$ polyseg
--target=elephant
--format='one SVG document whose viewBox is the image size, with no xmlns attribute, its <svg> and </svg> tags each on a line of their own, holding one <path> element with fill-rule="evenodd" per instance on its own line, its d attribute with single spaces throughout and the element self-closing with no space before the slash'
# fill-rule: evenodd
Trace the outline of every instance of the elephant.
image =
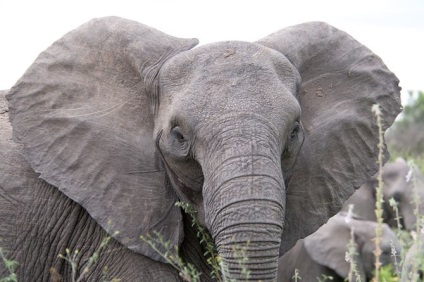
<svg viewBox="0 0 424 282">
<path fill-rule="evenodd" d="M 423 176 L 418 169 L 412 169 L 403 158 L 397 158 L 394 162 L 388 163 L 383 167 L 382 179 L 383 181 L 383 221 L 393 228 L 398 228 L 397 217 L 395 212 L 389 201 L 392 197 L 397 203 L 401 227 L 407 230 L 416 230 L 416 216 L 413 211 L 418 208 L 419 214 L 424 214 L 424 180 Z M 368 220 L 376 221 L 375 209 L 376 193 L 375 189 L 378 185 L 377 174 L 371 178 L 356 191 L 346 202 L 343 209 L 347 211 L 350 204 L 354 204 L 354 212 L 359 216 Z M 414 201 L 414 187 L 416 187 L 416 196 L 419 200 L 418 207 Z"/>
<path fill-rule="evenodd" d="M 245 253 L 251 281 L 276 281 L 278 258 L 293 246 L 297 240 L 311 234 L 341 209 L 345 200 L 379 168 L 375 161 L 378 152 L 379 134 L 372 107 L 378 104 L 381 112 L 381 126 L 384 132 L 401 111 L 399 81 L 378 56 L 344 32 L 323 22 L 310 22 L 288 27 L 254 42 L 232 41 L 217 42 L 196 47 L 198 40 L 177 38 L 137 22 L 117 17 L 96 18 L 65 35 L 42 53 L 6 95 L 9 111 L 2 116 L 0 162 L 0 239 L 6 255 L 17 262 L 16 275 L 22 279 L 49 280 L 52 274 L 49 269 L 67 281 L 72 267 L 57 255 L 76 249 L 75 263 L 83 267 L 87 265 L 91 254 L 108 234 L 113 237 L 103 251 L 99 261 L 85 274 L 88 280 L 99 280 L 106 265 L 110 276 L 126 281 L 180 281 L 179 271 L 141 237 L 156 234 L 166 243 L 163 252 L 177 246 L 182 259 L 202 272 L 201 281 L 212 281 L 209 265 L 190 217 L 174 204 L 179 201 L 189 204 L 196 210 L 194 218 L 211 235 L 221 262 L 225 267 L 224 278 L 230 280 L 246 279 L 233 251 L 235 247 L 247 245 Z M 388 159 L 387 149 L 383 148 L 384 162 Z"/>
<path fill-rule="evenodd" d="M 338 281 L 342 282 L 349 277 L 350 269 L 350 262 L 346 261 L 345 256 L 353 233 L 356 246 L 354 250 L 357 255 L 354 258 L 356 265 L 358 278 L 352 272 L 353 275 L 350 281 L 371 281 L 373 275 L 375 259 L 374 255 L 376 231 L 377 223 L 372 221 L 365 220 L 357 218 L 346 219 L 347 214 L 343 212 L 336 215 L 314 233 L 298 241 L 294 247 L 282 256 L 279 260 L 278 277 L 277 281 L 284 282 L 293 281 L 295 269 L 298 269 L 301 281 L 318 281 L 317 278 L 332 277 L 332 281 Z M 394 270 L 396 264 L 400 259 L 392 256 L 392 245 L 398 255 L 401 248 L 395 234 L 387 224 L 383 224 L 382 231 L 382 240 L 380 246 L 382 253 L 380 257 L 380 261 L 382 265 L 392 264 Z"/>
</svg>

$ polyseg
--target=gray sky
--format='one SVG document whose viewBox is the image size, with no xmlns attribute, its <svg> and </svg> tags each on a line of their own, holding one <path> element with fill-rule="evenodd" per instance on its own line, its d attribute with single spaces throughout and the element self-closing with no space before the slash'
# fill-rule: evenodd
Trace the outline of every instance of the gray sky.
<svg viewBox="0 0 424 282">
<path fill-rule="evenodd" d="M 264 0 L 257 1 L 215 0 L 211 1 L 193 0 L 154 0 L 149 1 L 137 0 L 102 1 L 92 0 L 53 1 L 33 0 L 24 1 L 16 0 L 0 0 L 0 89 L 8 89 L 17 81 L 40 53 L 61 36 L 92 18 L 113 15 L 135 20 L 177 37 L 198 37 L 201 44 L 217 41 L 228 40 L 254 41 L 287 26 L 314 20 L 325 21 L 347 32 L 375 52 L 398 77 L 403 90 L 403 103 L 407 100 L 407 90 L 424 90 L 424 79 L 422 71 L 424 64 L 424 1 L 420 0 L 387 1 L 373 0 L 337 1 L 313 0 L 309 1 L 293 0 L 268 1 Z"/>
</svg>

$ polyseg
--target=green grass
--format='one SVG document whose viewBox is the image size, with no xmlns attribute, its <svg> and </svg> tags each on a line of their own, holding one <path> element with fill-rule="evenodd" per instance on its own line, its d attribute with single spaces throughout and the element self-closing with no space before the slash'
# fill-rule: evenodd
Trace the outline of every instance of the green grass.
<svg viewBox="0 0 424 282">
<path fill-rule="evenodd" d="M 381 266 L 379 262 L 379 257 L 381 253 L 379 246 L 381 239 L 381 225 L 383 221 L 382 212 L 382 205 L 384 200 L 382 196 L 383 189 L 382 168 L 382 160 L 383 138 L 381 127 L 381 112 L 376 108 L 372 108 L 377 118 L 377 124 L 379 128 L 379 142 L 378 146 L 379 152 L 379 156 L 377 162 L 379 166 L 377 191 L 375 212 L 376 214 L 378 226 L 376 230 L 376 236 L 375 240 L 376 248 L 374 252 L 376 258 L 373 282 L 385 281 L 389 282 L 400 281 L 418 281 L 418 269 L 423 270 L 423 261 L 422 256 L 419 251 L 417 255 L 413 260 L 413 264 L 412 271 L 405 273 L 400 271 L 405 260 L 408 249 L 413 245 L 419 250 L 422 244 L 420 236 L 422 225 L 422 216 L 419 209 L 420 204 L 419 189 L 415 176 L 412 174 L 413 188 L 413 196 L 414 214 L 416 218 L 416 229 L 410 233 L 402 229 L 397 203 L 393 199 L 389 199 L 389 203 L 393 210 L 396 216 L 396 221 L 398 226 L 395 232 L 398 240 L 402 247 L 401 260 L 395 260 L 395 265 L 393 269 L 392 265 Z M 414 156 L 406 155 L 401 152 L 391 151 L 391 158 L 392 161 L 399 157 L 407 159 L 411 171 L 413 172 L 417 169 L 424 172 L 424 156 Z M 392 256 L 396 257 L 396 252 L 392 242 Z"/>
<path fill-rule="evenodd" d="M 380 246 L 382 239 L 383 217 L 383 185 L 384 187 L 383 178 L 383 163 L 384 141 L 383 135 L 384 133 L 382 127 L 380 107 L 377 104 L 372 107 L 372 111 L 375 115 L 378 128 L 378 133 L 379 141 L 377 146 L 378 152 L 377 164 L 379 168 L 377 175 L 378 184 L 376 188 L 376 199 L 375 212 L 377 220 L 377 226 L 375 232 L 376 233 L 374 254 L 375 258 L 375 268 L 374 281 L 380 281 L 380 269 L 381 265 L 380 261 L 380 257 L 382 253 Z"/>
<path fill-rule="evenodd" d="M 358 254 L 356 250 L 357 250 L 357 245 L 355 241 L 354 229 L 352 228 L 351 227 L 350 238 L 350 239 L 347 246 L 347 251 L 345 256 L 345 260 L 350 263 L 350 270 L 348 276 L 348 280 L 354 280 L 360 282 L 360 276 L 357 267 L 357 260 Z M 348 224 L 352 217 L 353 210 L 353 206 L 354 205 L 350 204 L 348 209 L 348 213 L 346 217 L 346 221 Z M 334 278 L 323 275 L 321 280 L 320 278 L 319 281 L 325 280 L 327 279 L 331 280 Z"/>
<path fill-rule="evenodd" d="M 211 236 L 205 228 L 198 223 L 195 208 L 189 204 L 179 201 L 175 205 L 179 207 L 192 218 L 192 226 L 196 228 L 199 242 L 205 250 L 203 255 L 208 263 L 211 267 L 210 277 L 220 282 L 233 282 L 233 280 L 228 280 L 227 269 L 226 265 L 221 260 L 216 250 L 216 247 Z M 178 246 L 171 246 L 169 241 L 165 241 L 162 235 L 156 232 L 153 235 L 141 236 L 141 239 L 147 243 L 162 257 L 179 272 L 180 277 L 185 281 L 190 282 L 194 282 L 201 281 L 201 273 L 191 264 L 184 261 L 179 254 Z M 233 247 L 233 251 L 234 256 L 240 267 L 242 276 L 244 280 L 248 280 L 250 276 L 250 271 L 246 265 L 248 258 L 246 252 L 249 241 L 246 246 Z"/>
<path fill-rule="evenodd" d="M 16 282 L 18 281 L 17 278 L 15 271 L 15 269 L 18 263 L 16 261 L 7 259 L 4 253 L 2 248 L 0 248 L 0 256 L 4 265 L 8 271 L 9 273 L 9 275 L 3 278 L 0 278 L 0 282 Z"/>
<path fill-rule="evenodd" d="M 400 223 L 400 218 L 397 203 L 393 199 L 389 199 L 389 203 L 396 215 L 397 227 L 394 231 L 399 242 L 402 247 L 401 254 L 396 253 L 393 242 L 391 243 L 392 247 L 392 255 L 396 259 L 399 254 L 400 258 L 395 260 L 395 266 L 389 265 L 380 266 L 379 257 L 381 253 L 380 246 L 382 233 L 381 231 L 383 219 L 382 214 L 382 206 L 383 202 L 382 191 L 383 187 L 382 170 L 382 160 L 383 140 L 381 126 L 381 114 L 378 107 L 373 107 L 373 111 L 376 116 L 376 119 L 379 130 L 379 144 L 378 142 L 379 155 L 377 161 L 379 168 L 377 175 L 378 183 L 376 191 L 376 202 L 375 211 L 378 225 L 376 230 L 375 247 L 374 253 L 375 257 L 375 268 L 373 282 L 418 281 L 418 270 L 424 271 L 424 254 L 418 250 L 416 255 L 412 260 L 412 268 L 409 272 L 401 271 L 408 251 L 413 246 L 420 250 L 423 243 L 420 238 L 421 230 L 423 226 L 423 216 L 419 210 L 420 200 L 418 190 L 419 188 L 415 178 L 412 178 L 413 184 L 413 196 L 414 214 L 417 219 L 416 229 L 410 232 L 404 230 Z M 395 150 L 389 148 L 391 155 L 390 161 L 394 161 L 396 158 L 401 157 L 408 161 L 411 170 L 417 169 L 424 175 L 424 152 L 420 155 L 413 156 L 409 153 Z M 351 265 L 351 270 L 349 276 L 345 281 L 356 281 L 355 269 L 356 271 L 354 240 L 352 239 L 347 246 L 346 258 Z M 317 281 L 330 281 L 334 278 L 322 275 L 321 277 L 317 277 Z M 298 281 L 302 274 L 297 271 L 291 281 Z"/>
<path fill-rule="evenodd" d="M 120 232 L 115 231 L 112 236 L 107 236 L 103 239 L 100 245 L 96 251 L 89 257 L 87 265 L 80 271 L 77 261 L 77 256 L 80 250 L 76 249 L 72 253 L 69 248 L 66 247 L 65 254 L 59 254 L 58 257 L 65 260 L 70 264 L 71 268 L 71 282 L 80 282 L 85 281 L 85 277 L 89 272 L 92 267 L 97 263 L 102 250 L 104 249 L 114 235 L 115 236 Z M 105 266 L 103 270 L 102 282 L 110 281 L 115 282 L 121 281 L 119 279 L 115 278 L 108 280 L 107 266 Z M 53 268 L 49 271 L 56 273 L 56 275 L 60 276 Z M 79 270 L 79 276 L 77 274 Z"/>
<path fill-rule="evenodd" d="M 159 232 L 154 232 L 154 235 L 140 236 L 141 239 L 150 245 L 150 247 L 154 250 L 163 258 L 173 267 L 178 271 L 180 276 L 184 281 L 191 282 L 196 282 L 200 281 L 200 277 L 201 273 L 191 264 L 186 262 L 181 258 L 179 254 L 179 250 L 177 245 L 171 246 L 169 241 L 164 240 L 164 238 Z"/>
</svg>

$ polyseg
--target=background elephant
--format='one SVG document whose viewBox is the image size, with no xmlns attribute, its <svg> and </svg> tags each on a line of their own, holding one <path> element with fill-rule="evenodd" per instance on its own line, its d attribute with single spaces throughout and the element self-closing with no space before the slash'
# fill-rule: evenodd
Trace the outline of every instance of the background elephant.
<svg viewBox="0 0 424 282">
<path fill-rule="evenodd" d="M 424 252 L 424 233 L 420 232 L 417 236 L 417 238 L 409 249 L 405 256 L 405 258 L 402 266 L 402 270 L 401 277 L 400 281 L 404 282 L 413 281 L 424 281 L 424 256 L 423 258 Z"/>
<path fill-rule="evenodd" d="M 417 208 L 414 198 L 415 193 L 414 186 L 416 187 L 417 197 L 420 202 L 418 206 L 419 214 L 424 214 L 424 179 L 418 168 L 412 171 L 404 159 L 398 157 L 394 162 L 386 164 L 383 168 L 383 196 L 384 200 L 383 207 L 383 220 L 393 228 L 397 228 L 396 215 L 392 206 L 390 206 L 389 199 L 393 198 L 398 204 L 398 205 L 401 226 L 409 231 L 415 229 L 416 217 L 413 210 Z M 369 220 L 376 221 L 375 210 L 375 189 L 378 185 L 377 176 L 374 176 L 364 184 L 346 202 L 343 209 L 347 211 L 349 204 L 354 204 L 354 213 L 363 218 Z"/>
<path fill-rule="evenodd" d="M 352 218 L 348 223 L 344 212 L 333 217 L 324 225 L 315 232 L 304 239 L 298 241 L 294 247 L 279 259 L 278 280 L 282 282 L 292 281 L 295 269 L 299 269 L 299 275 L 302 281 L 317 281 L 317 277 L 323 280 L 323 275 L 333 277 L 333 281 L 344 281 L 349 276 L 350 264 L 345 258 L 351 236 L 351 231 L 353 228 L 356 247 L 354 251 L 358 254 L 355 258 L 360 280 L 355 279 L 352 281 L 369 281 L 373 276 L 374 264 L 375 260 L 373 252 L 375 248 L 374 240 L 377 223 L 375 222 Z M 382 241 L 380 245 L 382 252 L 380 262 L 384 265 L 392 263 L 395 270 L 395 261 L 391 254 L 391 244 L 395 247 L 398 253 L 400 253 L 400 246 L 394 233 L 387 224 L 383 224 Z"/>
<path fill-rule="evenodd" d="M 222 261 L 228 269 L 227 278 L 243 279 L 242 269 L 234 255 L 233 249 L 249 243 L 246 249 L 251 280 L 271 281 L 276 279 L 278 257 L 292 247 L 297 240 L 313 232 L 339 210 L 355 189 L 376 172 L 377 130 L 371 108 L 377 102 L 381 108 L 385 130 L 401 110 L 398 81 L 377 56 L 347 34 L 324 23 L 307 23 L 284 29 L 255 43 L 231 41 L 210 44 L 194 48 L 198 40 L 175 38 L 138 23 L 114 17 L 93 20 L 66 35 L 42 53 L 6 96 L 9 105 L 12 130 L 3 113 L 0 158 L 0 236 L 7 255 L 19 262 L 17 273 L 21 279 L 49 280 L 49 267 L 64 277 L 69 277 L 69 266 L 56 256 L 68 247 L 80 250 L 76 259 L 79 266 L 86 266 L 88 257 L 108 232 L 119 231 L 101 256 L 101 260 L 86 276 L 92 280 L 98 280 L 106 264 L 110 275 L 126 281 L 173 281 L 181 278 L 151 246 L 138 237 L 158 231 L 171 245 L 179 246 L 181 256 L 203 272 L 202 281 L 208 281 L 209 268 L 191 222 L 174 203 L 178 200 L 189 202 L 197 211 L 197 220 L 211 233 Z"/>
</svg>

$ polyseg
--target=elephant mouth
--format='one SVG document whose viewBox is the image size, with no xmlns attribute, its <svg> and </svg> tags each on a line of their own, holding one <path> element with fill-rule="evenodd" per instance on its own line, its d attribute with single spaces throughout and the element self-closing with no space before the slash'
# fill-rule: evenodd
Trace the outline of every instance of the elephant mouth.
<svg viewBox="0 0 424 282">
<path fill-rule="evenodd" d="M 166 174 L 167 182 L 171 185 L 173 189 L 176 193 L 179 199 L 194 206 L 198 212 L 198 216 L 200 217 L 201 211 L 203 208 L 203 199 L 202 190 L 204 182 L 203 174 L 197 179 L 192 178 L 188 176 L 183 175 L 182 173 L 178 174 L 167 161 L 160 148 L 159 144 L 163 131 L 161 130 L 157 135 L 155 144 L 164 168 Z M 204 222 L 203 218 L 198 218 L 199 222 Z"/>
<path fill-rule="evenodd" d="M 192 205 L 195 209 L 197 213 L 197 220 L 200 225 L 206 227 L 205 217 L 204 213 L 203 202 L 203 197 L 202 193 L 203 181 L 199 182 L 194 180 L 189 182 L 193 183 L 194 182 L 198 188 L 193 188 L 193 186 L 188 186 L 185 181 L 181 178 L 171 169 L 169 165 L 164 158 L 162 160 L 165 168 L 167 180 L 174 189 L 173 189 L 176 193 L 178 198 L 184 202 Z"/>
<path fill-rule="evenodd" d="M 199 202 L 203 202 L 202 189 L 203 185 L 203 181 L 197 181 L 193 179 L 186 177 L 177 175 L 177 173 L 171 168 L 167 162 L 163 158 L 163 162 L 168 179 L 172 186 L 177 192 L 177 196 L 182 200 L 190 203 L 197 206 Z M 179 191 L 184 195 L 180 195 Z"/>
</svg>

